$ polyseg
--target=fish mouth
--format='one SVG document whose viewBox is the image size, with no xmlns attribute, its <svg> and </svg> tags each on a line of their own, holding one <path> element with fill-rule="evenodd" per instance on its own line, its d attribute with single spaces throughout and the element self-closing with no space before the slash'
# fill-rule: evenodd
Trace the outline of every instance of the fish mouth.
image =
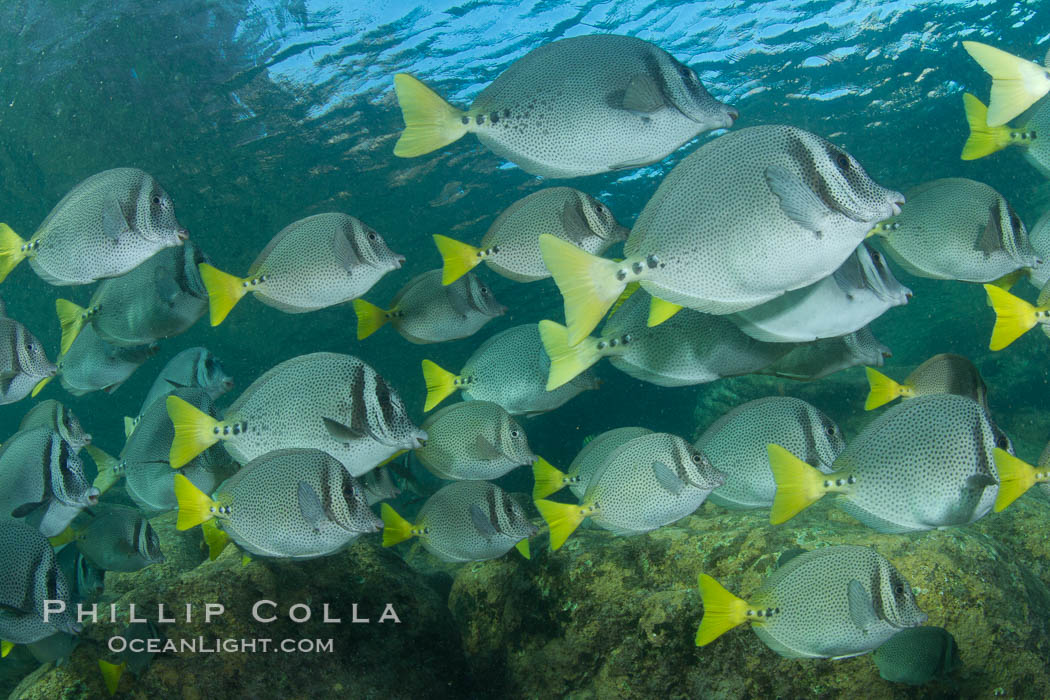
<svg viewBox="0 0 1050 700">
<path fill-rule="evenodd" d="M 372 522 L 371 531 L 377 533 L 382 531 L 384 527 L 384 522 L 378 519 Z"/>
<path fill-rule="evenodd" d="M 223 388 L 227 391 L 231 390 L 234 386 L 234 384 L 233 380 L 224 380 L 222 383 Z"/>
<path fill-rule="evenodd" d="M 85 433 L 82 438 L 82 441 L 84 445 L 92 444 L 91 443 L 93 438 L 91 434 Z"/>
<path fill-rule="evenodd" d="M 901 205 L 905 204 L 905 199 L 902 194 L 894 192 L 891 197 L 889 204 L 891 212 L 891 216 L 899 216 L 901 212 Z"/>
<path fill-rule="evenodd" d="M 412 437 L 409 449 L 419 449 L 425 446 L 428 439 L 428 435 L 425 431 L 419 430 Z"/>
<path fill-rule="evenodd" d="M 95 487 L 91 487 L 85 494 L 85 501 L 86 505 L 91 506 L 97 505 L 99 501 L 100 495 L 99 489 Z"/>
<path fill-rule="evenodd" d="M 395 254 L 393 260 L 393 269 L 396 270 L 401 268 L 403 264 L 406 260 L 405 256 L 399 254 Z"/>
<path fill-rule="evenodd" d="M 727 129 L 732 126 L 739 118 L 739 112 L 736 108 L 729 106 L 726 110 L 726 116 L 728 121 L 725 125 Z"/>
<path fill-rule="evenodd" d="M 179 228 L 181 229 L 177 229 L 175 234 L 178 241 L 179 246 L 189 238 L 189 234 L 188 230 L 184 228 Z"/>
</svg>

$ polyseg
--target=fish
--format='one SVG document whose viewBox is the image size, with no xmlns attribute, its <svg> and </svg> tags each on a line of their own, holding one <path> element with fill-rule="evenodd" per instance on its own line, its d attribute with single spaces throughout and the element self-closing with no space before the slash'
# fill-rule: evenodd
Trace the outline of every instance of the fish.
<svg viewBox="0 0 1050 700">
<path fill-rule="evenodd" d="M 1050 210 L 1047 210 L 1038 220 L 1029 232 L 1029 242 L 1042 262 L 1034 267 L 1029 272 L 1029 282 L 1038 289 L 1043 288 L 1050 279 Z M 1050 128 L 1046 131 L 1050 136 Z"/>
<path fill-rule="evenodd" d="M 58 565 L 55 553 L 45 536 L 29 525 L 9 518 L 0 518 L 0 560 L 5 564 L 0 569 L 0 608 L 5 612 L 0 617 L 0 640 L 4 641 L 5 657 L 13 644 L 30 644 L 59 632 L 78 635 L 83 627 L 75 620 L 75 608 L 71 603 L 69 586 Z M 66 602 L 63 612 L 50 612 L 45 623 L 45 606 L 48 601 Z"/>
<path fill-rule="evenodd" d="M 604 357 L 617 369 L 637 379 L 661 386 L 685 386 L 711 382 L 724 377 L 746 374 L 762 369 L 787 354 L 794 347 L 788 343 L 768 343 L 750 338 L 726 317 L 685 309 L 666 322 L 651 328 L 646 323 L 652 297 L 640 290 L 630 295 L 605 323 L 599 337 L 590 336 L 575 345 L 570 345 L 569 331 L 566 327 L 549 320 L 540 321 L 538 326 L 545 351 L 551 362 L 546 387 L 551 391 L 569 382 Z"/>
<path fill-rule="evenodd" d="M 304 313 L 346 302 L 363 295 L 388 272 L 399 269 L 406 258 L 391 251 L 382 237 L 373 229 L 354 217 L 340 213 L 322 213 L 293 222 L 278 233 L 253 262 L 247 276 L 242 278 L 226 273 L 207 263 L 198 266 L 208 294 L 211 326 L 219 325 L 240 299 L 250 292 L 261 302 L 286 313 Z"/>
<path fill-rule="evenodd" d="M 736 110 L 712 98 L 694 71 L 655 45 L 638 38 L 606 33 L 560 39 L 535 48 L 508 67 L 475 98 L 469 109 L 462 111 L 452 106 L 413 76 L 401 72 L 394 76 L 395 91 L 406 126 L 394 148 L 394 156 L 409 158 L 420 156 L 453 143 L 470 131 L 475 133 L 482 144 L 499 157 L 512 162 L 530 174 L 551 178 L 577 177 L 656 163 L 704 131 L 730 127 L 739 115 Z"/>
<path fill-rule="evenodd" d="M 534 502 L 549 527 L 551 551 L 557 551 L 586 518 L 590 518 L 595 525 L 619 535 L 630 535 L 644 533 L 674 522 L 694 512 L 713 490 L 724 483 L 725 476 L 714 468 L 706 456 L 680 437 L 664 433 L 650 433 L 633 439 L 619 446 L 603 463 L 590 479 L 583 497 L 578 504 L 561 503 L 540 499 Z"/>
<path fill-rule="evenodd" d="M 1026 60 L 986 44 L 972 41 L 962 41 L 963 47 L 971 56 L 993 79 L 989 106 L 986 117 L 987 126 L 1001 126 L 1021 114 L 1050 91 L 1050 60 L 1043 66 Z"/>
<path fill-rule="evenodd" d="M 872 410 L 892 401 L 897 397 L 910 398 L 929 394 L 950 393 L 968 397 L 978 402 L 987 411 L 987 388 L 978 370 L 968 358 L 959 355 L 945 353 L 932 356 L 911 372 L 903 382 L 899 383 L 870 367 L 866 368 L 870 389 L 865 405 L 865 410 Z"/>
<path fill-rule="evenodd" d="M 175 395 L 164 400 L 174 427 L 174 436 L 169 453 L 170 467 L 179 468 L 205 449 L 219 441 L 235 461 L 245 464 L 273 450 L 296 447 L 321 449 L 339 460 L 353 476 L 360 476 L 401 450 L 418 448 L 427 437 L 411 420 L 397 391 L 371 367 L 356 357 L 341 354 L 320 352 L 295 357 L 278 364 L 254 381 L 225 412 L 221 422 Z"/>
<path fill-rule="evenodd" d="M 908 272 L 919 277 L 983 283 L 996 281 L 1018 271 L 1035 267 L 1041 262 L 1029 243 L 1027 230 L 1019 216 L 1003 196 L 986 184 L 963 178 L 945 178 L 927 182 L 907 192 L 908 201 L 897 215 L 880 222 L 872 230 L 892 258 Z"/>
<path fill-rule="evenodd" d="M 1028 302 L 993 284 L 984 284 L 989 302 L 997 315 L 989 343 L 989 349 L 996 351 L 1004 349 L 1032 328 L 1038 325 L 1046 336 L 1050 337 L 1050 282 L 1046 282 L 1041 289 L 1035 305 Z"/>
<path fill-rule="evenodd" d="M 57 366 L 49 360 L 42 343 L 23 324 L 7 315 L 6 304 L 0 299 L 0 405 L 17 402 L 30 395 L 39 392 L 58 371 Z"/>
<path fill-rule="evenodd" d="M 57 632 L 49 636 L 27 645 L 27 649 L 38 663 L 43 664 L 51 663 L 60 664 L 70 657 L 80 641 L 79 637 L 63 632 Z"/>
<path fill-rule="evenodd" d="M 71 603 L 89 603 L 98 600 L 104 591 L 104 581 L 105 571 L 95 566 L 74 546 L 68 544 L 57 551 L 56 556 L 58 564 L 69 586 L 70 599 Z"/>
<path fill-rule="evenodd" d="M 118 459 L 96 448 L 88 448 L 89 453 L 98 466 L 99 477 L 94 483 L 102 490 L 104 484 L 111 485 L 123 477 L 127 494 L 138 508 L 150 517 L 174 510 L 177 506 L 170 456 L 170 448 L 175 432 L 165 401 L 155 401 L 146 410 L 136 428 L 127 439 Z M 180 468 L 179 472 L 201 490 L 211 493 L 230 473 L 230 458 L 222 446 L 213 444 L 201 452 Z M 199 388 L 177 389 L 170 394 L 213 419 L 217 412 L 208 392 Z"/>
<path fill-rule="evenodd" d="M 922 626 L 901 630 L 874 651 L 873 660 L 878 668 L 880 677 L 887 681 L 912 685 L 923 685 L 935 680 L 945 678 L 962 665 L 958 646 L 952 634 L 944 628 L 933 626 Z"/>
<path fill-rule="evenodd" d="M 464 400 L 484 400 L 499 404 L 511 415 L 532 415 L 554 410 L 584 391 L 598 388 L 598 381 L 592 373 L 584 372 L 566 384 L 552 391 L 545 389 L 551 363 L 543 345 L 537 324 L 524 324 L 510 328 L 490 337 L 476 349 L 463 365 L 458 375 L 445 370 L 430 360 L 422 360 L 422 366 L 427 393 L 424 411 L 429 411 L 458 389 Z"/>
<path fill-rule="evenodd" d="M 92 327 L 86 326 L 78 335 L 67 353 L 60 355 L 57 361 L 57 374 L 64 389 L 74 396 L 80 396 L 100 390 L 108 394 L 115 391 L 143 364 L 158 352 L 160 346 L 155 343 L 133 347 L 118 347 L 106 342 L 99 337 Z M 36 386 L 35 391 L 42 389 L 45 383 Z"/>
<path fill-rule="evenodd" d="M 442 342 L 471 336 L 491 320 L 504 314 L 507 308 L 496 300 L 490 288 L 472 273 L 467 273 L 446 286 L 441 283 L 442 270 L 431 270 L 412 279 L 395 296 L 387 310 L 359 298 L 352 301 L 358 322 L 357 340 L 365 339 L 389 322 L 402 337 L 414 344 L 424 344 Z"/>
<path fill-rule="evenodd" d="M 234 543 L 252 556 L 272 558 L 309 559 L 330 555 L 344 548 L 363 534 L 378 532 L 383 524 L 368 507 L 363 488 L 335 458 L 318 449 L 279 449 L 252 460 L 219 486 L 213 496 L 209 496 L 181 474 L 175 474 L 175 490 L 179 505 L 177 529 L 187 530 L 214 519 Z"/>
<path fill-rule="evenodd" d="M 982 406 L 969 397 L 952 394 L 931 394 L 894 405 L 866 426 L 862 432 L 841 451 L 826 475 L 772 442 L 768 447 L 770 464 L 777 487 L 770 516 L 772 524 L 781 524 L 828 493 L 836 493 L 835 505 L 870 528 L 883 533 L 913 532 L 969 524 L 989 513 L 996 502 L 1001 477 L 997 472 L 992 450 L 1010 446 Z"/>
<path fill-rule="evenodd" d="M 438 478 L 449 480 L 494 480 L 523 465 L 533 465 L 539 458 L 531 451 L 524 429 L 499 405 L 489 401 L 475 400 L 452 404 L 429 416 L 421 426 L 428 436 L 426 444 L 414 452 L 419 462 Z"/>
<path fill-rule="evenodd" d="M 627 238 L 628 230 L 619 224 L 609 208 L 593 196 L 569 187 L 550 187 L 530 194 L 511 205 L 493 222 L 477 247 L 440 235 L 432 236 L 443 259 L 442 284 L 450 284 L 482 261 L 503 277 L 520 282 L 531 282 L 551 277 L 543 261 L 538 241 L 540 234 L 547 233 L 595 255 L 600 255 L 612 245 Z"/>
<path fill-rule="evenodd" d="M 53 398 L 36 403 L 23 417 L 18 428 L 19 432 L 42 426 L 48 427 L 55 432 L 76 451 L 91 443 L 92 435 L 85 430 L 77 417 L 68 407 Z"/>
<path fill-rule="evenodd" d="M 178 224 L 170 196 L 150 174 L 136 168 L 115 168 L 92 175 L 78 184 L 61 199 L 29 239 L 23 240 L 6 224 L 0 224 L 0 283 L 26 257 L 34 272 L 48 284 L 59 286 L 86 284 L 128 272 L 164 248 L 181 245 L 188 237 L 187 231 Z"/>
<path fill-rule="evenodd" d="M 578 500 L 582 499 L 592 476 L 601 468 L 607 458 L 622 445 L 631 440 L 654 432 L 644 427 L 622 427 L 599 434 L 585 444 L 564 473 L 558 470 L 544 460 L 533 464 L 534 481 L 533 500 L 543 499 L 567 486 Z"/>
<path fill-rule="evenodd" d="M 781 445 L 799 459 L 825 473 L 830 473 L 832 463 L 845 446 L 842 432 L 835 422 L 817 408 L 798 398 L 776 396 L 750 401 L 734 408 L 709 426 L 692 445 L 707 456 L 714 468 L 725 474 L 725 483 L 713 491 L 708 498 L 717 505 L 734 510 L 772 507 L 776 488 L 768 459 L 767 445 L 771 443 Z"/>
<path fill-rule="evenodd" d="M 133 418 L 125 417 L 125 436 L 129 435 L 147 409 L 157 398 L 165 397 L 180 388 L 203 388 L 213 401 L 233 388 L 234 384 L 233 378 L 227 373 L 221 361 L 205 347 L 190 347 L 178 353 L 161 370 L 146 396 L 137 417 Z"/>
<path fill-rule="evenodd" d="M 47 537 L 53 537 L 62 532 L 83 508 L 97 505 L 100 493 L 87 480 L 83 470 L 83 465 L 74 448 L 48 427 L 42 426 L 13 435 L 0 446 L 0 517 L 27 518 Z"/>
<path fill-rule="evenodd" d="M 538 532 L 538 528 L 530 522 L 521 505 L 501 488 L 487 481 L 457 481 L 446 485 L 427 499 L 414 521 L 410 522 L 398 514 L 389 504 L 383 503 L 381 507 L 383 522 L 383 547 L 390 547 L 416 536 L 424 548 L 443 562 L 481 561 L 500 557 L 515 547 L 526 559 L 530 558 L 529 539 Z"/>
<path fill-rule="evenodd" d="M 729 316 L 730 320 L 747 335 L 764 342 L 803 342 L 846 335 L 866 326 L 891 308 L 906 304 L 912 295 L 912 291 L 899 283 L 879 252 L 862 243 L 833 274 L 809 286 L 788 292 L 772 300 Z"/>
<path fill-rule="evenodd" d="M 892 352 L 875 337 L 868 326 L 857 331 L 840 337 L 823 339 L 795 346 L 788 353 L 756 373 L 801 381 L 813 381 L 854 366 L 882 366 L 886 358 L 892 357 Z"/>
<path fill-rule="evenodd" d="M 1046 485 L 1050 480 L 1050 444 L 1044 450 L 1035 466 L 1031 465 L 1017 457 L 1003 445 L 994 447 L 993 456 L 999 480 L 999 486 L 994 505 L 995 512 L 1000 512 L 1035 485 L 1040 485 L 1046 494 L 1050 491 Z"/>
<path fill-rule="evenodd" d="M 164 558 L 158 535 L 139 510 L 125 506 L 107 505 L 92 510 L 93 519 L 83 528 L 73 527 L 73 541 L 76 547 L 93 566 L 106 571 L 132 572 L 140 570 L 150 565 L 163 562 Z"/>
<path fill-rule="evenodd" d="M 968 93 L 963 95 L 964 109 L 970 132 L 961 155 L 961 160 L 973 160 L 988 156 L 1009 146 L 1021 146 L 1025 159 L 1044 175 L 1050 177 L 1050 147 L 1047 142 L 1050 138 L 1050 101 L 1044 101 L 1034 110 L 1023 126 L 1019 127 L 987 125 L 987 107 L 976 97 Z"/>
<path fill-rule="evenodd" d="M 820 548 L 795 556 L 774 571 L 746 601 L 732 594 L 708 574 L 700 574 L 698 583 L 705 610 L 695 640 L 697 646 L 706 646 L 726 632 L 748 621 L 762 642 L 783 658 L 847 658 L 867 653 L 878 647 L 901 630 L 919 626 L 929 618 L 919 607 L 910 584 L 889 561 L 872 548 L 849 545 L 839 545 Z"/>
<path fill-rule="evenodd" d="M 161 250 L 126 274 L 102 281 L 85 308 L 62 298 L 56 300 L 56 310 L 62 330 L 60 350 L 66 352 L 84 325 L 89 322 L 101 339 L 113 345 L 125 347 L 143 345 L 181 334 L 190 328 L 208 310 L 208 295 L 196 266 L 208 259 L 191 240 L 179 247 Z"/>
<path fill-rule="evenodd" d="M 769 125 L 740 129 L 705 143 L 673 167 L 643 209 L 625 243 L 623 261 L 605 260 L 547 234 L 540 235 L 541 254 L 563 297 L 570 347 L 585 339 L 630 282 L 636 282 L 655 299 L 648 323 L 657 326 L 682 307 L 718 315 L 740 312 L 827 277 L 847 260 L 875 224 L 899 213 L 905 196 L 876 184 L 852 155 L 815 134 L 791 126 Z"/>
<path fill-rule="evenodd" d="M 397 486 L 392 477 L 390 469 L 379 467 L 368 472 L 360 478 L 360 483 L 364 491 L 367 504 L 371 506 L 382 501 L 396 498 L 401 493 L 401 489 Z"/>
</svg>

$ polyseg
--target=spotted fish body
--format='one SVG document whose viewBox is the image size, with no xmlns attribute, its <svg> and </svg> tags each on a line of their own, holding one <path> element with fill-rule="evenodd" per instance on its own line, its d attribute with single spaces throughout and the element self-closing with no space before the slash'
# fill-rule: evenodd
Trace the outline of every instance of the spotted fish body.
<svg viewBox="0 0 1050 700">
<path fill-rule="evenodd" d="M 1050 211 L 1046 211 L 1040 218 L 1029 232 L 1029 238 L 1030 244 L 1041 262 L 1033 267 L 1029 275 L 1029 280 L 1037 289 L 1042 289 L 1050 279 Z M 1050 128 L 1046 131 L 1050 134 Z M 1050 101 L 1046 101 L 1049 106 Z M 1049 155 L 1047 161 L 1050 162 Z"/>
<path fill-rule="evenodd" d="M 17 644 L 27 644 L 41 640 L 60 631 L 76 635 L 82 627 L 75 621 L 75 607 L 71 601 L 69 586 L 58 565 L 55 553 L 48 541 L 38 530 L 16 520 L 0 517 L 0 559 L 4 564 L 0 569 L 0 607 L 4 612 L 0 617 L 0 639 Z M 64 612 L 50 614 L 46 624 L 44 618 L 46 601 L 61 601 L 67 604 Z"/>
<path fill-rule="evenodd" d="M 521 506 L 500 487 L 485 481 L 458 481 L 446 485 L 429 498 L 420 511 L 413 525 L 413 530 L 418 530 L 421 542 L 427 550 L 442 560 L 449 562 L 480 561 L 496 558 L 505 554 L 519 542 L 536 534 L 538 528 L 530 522 Z"/>
<path fill-rule="evenodd" d="M 829 481 L 844 480 L 836 505 L 872 529 L 887 533 L 913 532 L 966 524 L 977 520 L 992 510 L 998 490 L 998 477 L 992 454 L 993 447 L 1008 447 L 982 406 L 970 398 L 951 394 L 938 394 L 915 398 L 892 407 L 869 424 L 837 457 Z"/>
<path fill-rule="evenodd" d="M 48 399 L 37 403 L 24 415 L 18 428 L 19 432 L 43 426 L 52 429 L 75 450 L 80 449 L 91 442 L 92 436 L 85 431 L 76 415 L 66 406 L 54 399 Z"/>
<path fill-rule="evenodd" d="M 157 533 L 137 509 L 123 506 L 110 505 L 93 511 L 94 517 L 83 529 L 77 532 L 75 543 L 77 548 L 94 566 L 107 571 L 133 572 L 155 563 L 163 562 L 164 558 Z"/>
<path fill-rule="evenodd" d="M 57 365 L 62 386 L 76 397 L 99 390 L 109 393 L 115 392 L 126 379 L 160 348 L 157 344 L 132 347 L 118 347 L 106 342 L 99 337 L 92 326 L 88 325 L 81 330 L 67 352 L 59 358 Z"/>
<path fill-rule="evenodd" d="M 961 178 L 948 178 L 928 182 L 908 192 L 908 201 L 899 214 L 879 224 L 876 231 L 893 259 L 909 272 L 920 277 L 978 282 L 992 282 L 1015 271 L 1036 266 L 1039 260 L 1029 241 L 1027 231 L 1022 221 L 1002 195 L 983 183 Z"/>
<path fill-rule="evenodd" d="M 824 339 L 798 345 L 783 357 L 756 373 L 803 381 L 813 381 L 842 370 L 857 366 L 882 366 L 886 358 L 892 355 L 889 349 L 874 336 L 869 327 L 864 327 L 858 331 L 844 336 Z"/>
<path fill-rule="evenodd" d="M 625 246 L 625 259 L 615 274 L 625 282 L 637 280 L 651 294 L 669 302 L 708 313 L 725 314 L 746 310 L 789 291 L 810 285 L 833 273 L 855 250 L 875 223 L 896 213 L 904 196 L 875 184 L 852 156 L 820 137 L 795 127 L 770 125 L 747 128 L 710 141 L 682 160 L 666 177 L 638 217 Z"/>
<path fill-rule="evenodd" d="M 427 435 L 413 424 L 397 391 L 367 364 L 353 356 L 331 353 L 314 353 L 293 358 L 275 366 L 252 383 L 228 409 L 223 417 L 221 439 L 228 453 L 242 465 L 274 450 L 297 447 L 321 449 L 339 460 L 353 476 L 360 476 L 400 450 L 417 448 Z"/>
<path fill-rule="evenodd" d="M 936 679 L 945 677 L 961 664 L 958 646 L 952 634 L 942 627 L 923 626 L 900 631 L 874 651 L 873 660 L 879 669 L 880 676 L 888 681 L 913 685 L 922 685 Z"/>
<path fill-rule="evenodd" d="M 313 449 L 285 449 L 272 452 L 250 462 L 218 488 L 213 498 L 228 510 L 218 518 L 221 527 L 237 545 L 254 556 L 277 558 L 308 559 L 330 555 L 342 549 L 364 534 L 380 531 L 382 523 L 369 509 L 362 487 L 337 460 L 322 451 Z"/>
<path fill-rule="evenodd" d="M 220 360 L 212 353 L 204 347 L 193 347 L 182 351 L 169 360 L 157 377 L 143 401 L 140 415 L 159 397 L 166 396 L 179 388 L 202 388 L 214 401 L 233 387 L 233 380 L 226 372 Z"/>
<path fill-rule="evenodd" d="M 359 480 L 364 492 L 367 504 L 371 506 L 382 501 L 395 498 L 402 492 L 395 483 L 388 468 L 376 468 L 363 475 Z"/>
<path fill-rule="evenodd" d="M 725 483 L 710 494 L 711 502 L 730 509 L 747 509 L 771 507 L 776 487 L 769 465 L 767 445 L 771 443 L 781 445 L 805 462 L 829 474 L 832 464 L 845 445 L 841 430 L 828 416 L 807 402 L 794 398 L 777 396 L 750 401 L 733 409 L 710 426 L 694 444 L 726 478 Z"/>
<path fill-rule="evenodd" d="M 339 213 L 322 213 L 294 222 L 277 234 L 255 260 L 250 269 L 248 285 L 258 299 L 264 303 L 289 313 L 302 313 L 349 301 L 364 294 L 386 273 L 399 268 L 405 258 L 392 252 L 376 231 L 354 217 Z"/>
<path fill-rule="evenodd" d="M 432 270 L 416 277 L 401 289 L 391 303 L 390 322 L 403 337 L 410 342 L 420 344 L 442 342 L 471 336 L 491 320 L 506 313 L 506 307 L 496 301 L 490 288 L 470 271 L 449 285 L 442 285 L 442 270 Z"/>
<path fill-rule="evenodd" d="M 843 658 L 868 653 L 889 639 L 900 630 L 920 625 L 928 618 L 918 607 L 910 585 L 891 563 L 871 548 L 847 545 L 820 548 L 793 558 L 771 574 L 748 601 L 751 607 L 774 611 L 752 627 L 761 640 L 779 655 L 790 658 Z"/>
<path fill-rule="evenodd" d="M 900 394 L 906 398 L 935 394 L 954 394 L 967 397 L 979 403 L 987 412 L 987 387 L 979 372 L 970 360 L 963 356 L 949 353 L 942 353 L 929 358 L 912 371 L 902 383 L 904 391 Z"/>
<path fill-rule="evenodd" d="M 601 339 L 590 338 L 583 342 L 605 342 L 611 365 L 633 377 L 661 386 L 686 386 L 710 382 L 725 377 L 755 372 L 773 363 L 792 349 L 790 344 L 758 341 L 744 334 L 727 318 L 685 309 L 656 327 L 647 327 L 650 296 L 640 291 L 631 295 L 612 315 L 601 330 Z M 628 336 L 631 340 L 624 345 L 623 339 Z"/>
<path fill-rule="evenodd" d="M 520 424 L 499 405 L 488 401 L 475 400 L 462 402 L 446 407 L 429 416 L 422 426 L 428 436 L 426 444 L 415 452 L 417 459 L 432 473 L 442 479 L 461 480 L 486 480 L 499 478 L 517 467 L 533 463 L 536 458 L 529 447 L 526 435 Z"/>
<path fill-rule="evenodd" d="M 653 44 L 634 37 L 600 34 L 563 39 L 540 46 L 513 63 L 477 96 L 467 112 L 455 112 L 445 129 L 456 134 L 409 156 L 435 149 L 467 132 L 473 132 L 487 148 L 530 173 L 551 178 L 569 178 L 640 166 L 657 162 L 704 131 L 732 126 L 737 112 L 709 96 L 695 72 Z"/>
<path fill-rule="evenodd" d="M 129 272 L 119 277 L 103 281 L 89 302 L 90 320 L 99 336 L 108 343 L 119 346 L 146 345 L 157 340 L 178 335 L 189 329 L 208 310 L 208 296 L 197 267 L 199 263 L 208 262 L 206 257 L 193 242 L 186 242 L 182 247 L 162 250 Z"/>
<path fill-rule="evenodd" d="M 535 192 L 519 200 L 502 212 L 489 228 L 479 246 L 484 252 L 484 262 L 500 275 L 519 282 L 530 282 L 550 277 L 550 273 L 542 261 L 538 239 L 540 234 L 547 233 L 567 241 L 592 254 L 599 255 L 615 243 L 626 239 L 628 230 L 617 222 L 609 208 L 590 195 L 570 187 L 552 187 Z"/>
<path fill-rule="evenodd" d="M 622 445 L 637 437 L 650 434 L 651 430 L 641 427 L 624 427 L 604 432 L 586 444 L 572 461 L 566 474 L 567 485 L 578 500 L 582 499 L 592 477 L 603 465 L 606 460 L 611 455 Z"/>
<path fill-rule="evenodd" d="M 169 447 L 174 436 L 174 427 L 168 415 L 164 401 L 155 401 L 146 409 L 120 454 L 120 469 L 124 472 L 126 493 L 142 511 L 151 516 L 172 511 L 177 507 L 173 478 L 175 473 L 169 463 Z M 219 445 L 213 445 L 177 471 L 206 493 L 211 493 L 232 470 L 229 457 Z M 175 389 L 171 394 L 184 400 L 210 416 L 215 416 L 216 412 L 211 396 L 201 388 Z"/>
<path fill-rule="evenodd" d="M 16 402 L 28 396 L 36 385 L 43 380 L 54 376 L 58 368 L 48 359 L 42 344 L 23 324 L 7 316 L 5 305 L 0 300 L 0 405 Z"/>
<path fill-rule="evenodd" d="M 38 427 L 17 434 L 5 441 L 0 449 L 0 517 L 29 518 L 29 522 L 37 524 L 45 536 L 51 537 L 60 533 L 83 508 L 94 505 L 98 502 L 99 491 L 88 482 L 83 471 L 83 465 L 75 450 L 56 433 L 47 427 Z"/>
<path fill-rule="evenodd" d="M 845 335 L 859 330 L 894 306 L 905 305 L 912 292 L 896 280 L 879 253 L 862 244 L 833 274 L 809 286 L 788 292 L 777 298 L 729 317 L 747 335 L 766 342 L 803 342 Z"/>
<path fill-rule="evenodd" d="M 547 391 L 546 385 L 550 362 L 540 338 L 537 324 L 525 324 L 510 328 L 491 337 L 479 346 L 464 365 L 460 373 L 463 399 L 491 401 L 500 405 L 511 415 L 532 415 L 554 410 L 584 391 L 598 388 L 597 378 L 591 373 L 585 372 L 566 384 L 552 391 Z"/>
<path fill-rule="evenodd" d="M 135 168 L 116 168 L 93 175 L 76 186 L 62 198 L 26 244 L 30 263 L 36 273 L 51 285 L 85 284 L 128 272 L 164 248 L 180 245 L 187 235 L 177 222 L 171 198 L 151 175 Z"/>
<path fill-rule="evenodd" d="M 713 467 L 707 457 L 679 437 L 663 433 L 650 433 L 624 443 L 613 452 L 593 474 L 581 502 L 581 510 L 593 509 L 589 516 L 595 524 L 616 534 L 627 535 L 647 532 L 676 521 L 694 512 L 711 492 L 724 482 L 724 476 Z"/>
</svg>

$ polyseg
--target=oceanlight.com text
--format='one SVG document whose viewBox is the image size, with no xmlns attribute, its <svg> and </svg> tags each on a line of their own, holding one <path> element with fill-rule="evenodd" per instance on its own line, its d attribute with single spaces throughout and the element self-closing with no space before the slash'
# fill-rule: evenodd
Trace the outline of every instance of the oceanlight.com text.
<svg viewBox="0 0 1050 700">
<path fill-rule="evenodd" d="M 334 639 L 284 639 L 276 640 L 268 638 L 233 638 L 219 639 L 199 637 L 182 639 L 133 638 L 129 640 L 121 636 L 115 636 L 108 639 L 108 649 L 114 653 L 122 653 L 126 651 L 134 653 L 175 653 L 179 652 L 200 653 L 332 653 L 334 649 Z"/>
</svg>

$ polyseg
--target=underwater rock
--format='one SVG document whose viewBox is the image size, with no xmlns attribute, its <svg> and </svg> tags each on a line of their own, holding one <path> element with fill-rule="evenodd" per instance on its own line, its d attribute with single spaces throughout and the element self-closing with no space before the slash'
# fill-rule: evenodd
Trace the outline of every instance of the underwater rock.
<svg viewBox="0 0 1050 700">
<path fill-rule="evenodd" d="M 101 620 L 85 629 L 86 643 L 81 644 L 68 662 L 24 683 L 12 697 L 25 700 L 106 698 L 97 660 L 119 661 L 106 647 L 107 640 L 128 625 L 128 603 L 135 603 L 139 614 L 154 619 L 157 603 L 165 603 L 178 619 L 177 624 L 157 625 L 162 635 L 172 640 L 206 639 L 270 639 L 273 646 L 284 640 L 332 640 L 333 651 L 308 653 L 238 652 L 208 653 L 185 651 L 158 654 L 138 679 L 128 672 L 121 680 L 118 692 L 145 698 L 217 698 L 273 697 L 304 698 L 336 697 L 379 698 L 408 697 L 461 697 L 469 694 L 460 642 L 444 599 L 394 553 L 383 549 L 375 537 L 334 556 L 306 562 L 251 561 L 243 566 L 240 552 L 230 546 L 215 560 L 179 574 L 150 575 L 161 564 L 120 577 L 117 623 Z M 298 602 L 309 605 L 313 613 L 310 622 L 290 622 L 287 609 Z M 252 606 L 259 600 L 275 601 L 277 606 L 261 608 L 261 616 L 277 615 L 275 622 L 264 624 L 252 619 Z M 214 602 L 225 604 L 225 614 L 206 625 L 203 605 Z M 400 621 L 377 622 L 388 603 L 393 606 Z M 323 624 L 322 615 L 326 602 L 341 624 Z M 369 617 L 371 624 L 351 624 L 355 602 L 361 617 Z M 193 622 L 185 623 L 183 608 L 189 602 L 196 607 Z"/>
<path fill-rule="evenodd" d="M 643 536 L 617 537 L 600 530 L 581 530 L 559 552 L 549 553 L 542 536 L 533 542 L 531 562 L 508 558 L 463 567 L 455 578 L 449 601 L 473 675 L 484 679 L 496 697 L 640 698 L 837 697 L 889 698 L 942 696 L 963 697 L 1049 697 L 1050 685 L 1044 660 L 1050 652 L 1050 545 L 1041 526 L 1050 515 L 1050 505 L 1040 498 L 1024 497 L 1008 510 L 967 527 L 905 535 L 880 535 L 825 504 L 788 525 L 770 526 L 767 512 L 731 512 L 708 503 L 693 516 Z M 839 544 L 872 546 L 889 559 L 914 588 L 919 607 L 929 615 L 929 624 L 948 628 L 958 642 L 962 665 L 949 679 L 912 689 L 882 681 L 870 655 L 837 661 L 782 659 L 745 628 L 730 631 L 708 646 L 696 648 L 694 638 L 703 610 L 697 586 L 697 574 L 706 572 L 746 599 L 774 569 L 780 552 Z"/>
</svg>

